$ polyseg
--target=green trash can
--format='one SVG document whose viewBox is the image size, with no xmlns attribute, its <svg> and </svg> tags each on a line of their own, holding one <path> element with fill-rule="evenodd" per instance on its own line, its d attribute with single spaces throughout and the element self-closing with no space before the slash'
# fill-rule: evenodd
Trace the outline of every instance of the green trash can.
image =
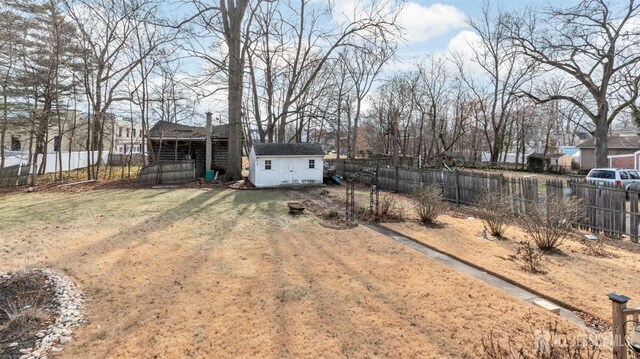
<svg viewBox="0 0 640 359">
<path fill-rule="evenodd" d="M 212 181 L 214 180 L 216 171 L 212 170 L 205 170 L 205 181 Z"/>
</svg>

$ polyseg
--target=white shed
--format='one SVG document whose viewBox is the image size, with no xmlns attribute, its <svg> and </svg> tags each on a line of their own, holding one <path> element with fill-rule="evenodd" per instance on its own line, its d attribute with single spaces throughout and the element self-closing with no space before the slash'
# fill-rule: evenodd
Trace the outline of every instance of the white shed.
<svg viewBox="0 0 640 359">
<path fill-rule="evenodd" d="M 295 185 L 302 185 L 321 184 L 323 181 L 323 164 L 324 152 L 320 144 L 309 143 L 288 143 L 284 144 L 274 143 L 255 143 L 252 148 L 249 157 L 249 180 L 257 187 L 271 187 Z"/>
</svg>

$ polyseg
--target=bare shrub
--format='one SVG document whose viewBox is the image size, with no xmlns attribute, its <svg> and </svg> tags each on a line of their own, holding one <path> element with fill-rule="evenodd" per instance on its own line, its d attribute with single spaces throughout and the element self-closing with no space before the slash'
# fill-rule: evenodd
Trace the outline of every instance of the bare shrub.
<svg viewBox="0 0 640 359">
<path fill-rule="evenodd" d="M 403 220 L 402 209 L 399 205 L 397 200 L 393 194 L 385 193 L 380 195 L 378 207 L 378 220 L 383 222 L 386 221 L 399 221 Z"/>
<path fill-rule="evenodd" d="M 587 240 L 582 243 L 585 245 L 584 252 L 586 254 L 592 256 L 604 258 L 610 258 L 614 256 L 606 249 L 605 242 L 601 239 L 595 240 Z"/>
<path fill-rule="evenodd" d="M 549 196 L 543 200 L 532 203 L 527 207 L 526 214 L 520 216 L 518 221 L 523 230 L 530 236 L 539 248 L 544 251 L 548 251 L 557 250 L 566 240 L 572 232 L 572 224 L 578 221 L 581 213 L 579 203 L 573 199 L 554 196 Z"/>
<path fill-rule="evenodd" d="M 547 325 L 547 329 L 543 331 L 531 331 L 529 335 L 529 344 L 525 346 L 520 346 L 515 343 L 514 338 L 510 336 L 505 340 L 499 340 L 493 331 L 486 335 L 483 334 L 481 341 L 482 351 L 478 353 L 478 356 L 489 359 L 597 359 L 602 357 L 603 353 L 601 348 L 602 344 L 602 340 L 588 335 L 580 336 L 561 333 L 557 323 Z"/>
<path fill-rule="evenodd" d="M 429 224 L 434 223 L 438 216 L 444 212 L 444 208 L 443 204 L 444 198 L 441 188 L 438 186 L 432 185 L 423 188 L 414 192 L 413 207 L 420 220 L 424 224 Z"/>
<path fill-rule="evenodd" d="M 509 192 L 505 190 L 497 192 L 486 192 L 482 194 L 476 204 L 477 207 L 475 211 L 477 217 L 483 221 L 488 228 L 491 235 L 502 240 L 513 219 L 511 208 L 511 198 Z"/>
<path fill-rule="evenodd" d="M 325 218 L 328 219 L 334 219 L 339 217 L 340 216 L 338 211 L 336 210 L 330 210 L 326 212 L 325 213 Z"/>
<path fill-rule="evenodd" d="M 545 272 L 542 268 L 543 256 L 540 252 L 533 247 L 529 242 L 523 241 L 518 248 L 516 254 L 517 259 L 523 263 L 522 267 L 524 270 L 533 274 L 544 274 Z"/>
</svg>

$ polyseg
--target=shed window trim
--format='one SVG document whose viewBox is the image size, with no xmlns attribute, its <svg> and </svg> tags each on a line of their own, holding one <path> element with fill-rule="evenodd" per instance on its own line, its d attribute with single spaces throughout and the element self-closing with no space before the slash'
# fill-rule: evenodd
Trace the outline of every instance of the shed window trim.
<svg viewBox="0 0 640 359">
<path fill-rule="evenodd" d="M 271 170 L 272 168 L 272 160 L 265 160 L 265 170 Z"/>
<path fill-rule="evenodd" d="M 315 169 L 315 159 L 309 159 L 308 162 L 308 168 L 311 169 Z"/>
</svg>

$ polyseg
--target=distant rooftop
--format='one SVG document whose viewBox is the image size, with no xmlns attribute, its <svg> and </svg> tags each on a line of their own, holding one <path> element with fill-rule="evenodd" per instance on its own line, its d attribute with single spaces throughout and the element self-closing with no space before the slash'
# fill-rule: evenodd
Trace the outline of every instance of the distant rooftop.
<svg viewBox="0 0 640 359">
<path fill-rule="evenodd" d="M 173 139 L 204 140 L 206 136 L 206 127 L 191 126 L 165 121 L 159 121 L 149 130 L 149 137 L 153 139 L 160 139 L 160 138 L 169 140 Z M 228 125 L 220 125 L 218 126 L 212 126 L 212 138 L 228 139 Z"/>
<path fill-rule="evenodd" d="M 633 149 L 637 150 L 640 149 L 640 144 L 638 141 L 638 135 L 630 135 L 628 136 L 615 136 L 609 137 L 608 142 L 608 149 Z M 595 138 L 592 138 L 582 143 L 577 145 L 576 147 L 582 149 L 591 149 L 595 148 Z"/>
</svg>

